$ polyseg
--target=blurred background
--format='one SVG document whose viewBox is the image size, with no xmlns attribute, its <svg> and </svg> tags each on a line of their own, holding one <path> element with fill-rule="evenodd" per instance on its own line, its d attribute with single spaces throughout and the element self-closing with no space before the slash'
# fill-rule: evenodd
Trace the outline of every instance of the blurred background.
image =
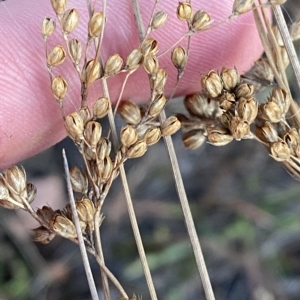
<svg viewBox="0 0 300 300">
<path fill-rule="evenodd" d="M 214 290 L 216 299 L 237 300 L 300 300 L 300 184 L 289 175 L 281 166 L 270 157 L 263 147 L 252 141 L 233 142 L 225 147 L 206 145 L 195 151 L 184 149 L 181 139 L 181 134 L 177 133 L 173 138 L 192 212 Z M 125 166 L 140 228 L 159 300 L 186 300 L 205 299 L 189 241 L 163 140 L 156 145 L 151 147 L 143 158 L 128 161 Z M 32 229 L 39 225 L 22 211 L 10 211 L 0 208 L 0 300 L 16 299 L 25 300 L 56 300 L 69 299 L 76 300 L 91 299 L 78 247 L 67 240 L 57 237 L 46 246 L 32 242 Z M 100 228 L 106 264 L 120 281 L 129 295 L 137 294 L 144 300 L 150 299 L 138 256 L 120 180 L 116 179 L 103 208 L 105 219 Z M 71 140 L 67 139 L 44 152 L 21 163 L 27 171 L 28 181 L 34 183 L 38 189 L 37 198 L 33 204 L 34 208 L 49 205 L 54 209 L 62 208 L 68 202 L 66 191 L 61 151 L 65 147 L 70 165 L 83 167 L 83 162 Z M 300 19 L 300 5 L 298 0 L 289 0 L 285 6 L 287 22 Z M 180 100 L 174 100 L 168 108 L 168 114 L 184 111 Z M 101 289 L 100 269 L 91 256 L 90 261 L 95 279 Z M 294 100 L 300 101 L 299 91 L 294 83 L 292 72 L 288 69 Z M 112 299 L 119 299 L 119 294 L 112 289 Z M 295 45 L 299 52 L 300 44 L 299 40 Z M 122 122 L 118 120 L 119 127 Z"/>
</svg>

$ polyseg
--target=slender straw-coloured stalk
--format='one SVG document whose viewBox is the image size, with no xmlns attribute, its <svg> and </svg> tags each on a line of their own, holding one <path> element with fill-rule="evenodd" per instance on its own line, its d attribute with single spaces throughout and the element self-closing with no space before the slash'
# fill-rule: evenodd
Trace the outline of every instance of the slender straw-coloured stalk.
<svg viewBox="0 0 300 300">
<path fill-rule="evenodd" d="M 84 242 L 80 225 L 80 223 L 77 212 L 73 193 L 72 186 L 69 173 L 69 167 L 65 151 L 64 148 L 62 153 L 63 155 L 64 166 L 67 184 L 68 193 L 73 216 L 73 220 L 75 225 L 78 241 L 79 246 L 87 278 L 91 294 L 93 300 L 99 300 L 97 291 L 91 270 L 86 250 Z"/>
</svg>

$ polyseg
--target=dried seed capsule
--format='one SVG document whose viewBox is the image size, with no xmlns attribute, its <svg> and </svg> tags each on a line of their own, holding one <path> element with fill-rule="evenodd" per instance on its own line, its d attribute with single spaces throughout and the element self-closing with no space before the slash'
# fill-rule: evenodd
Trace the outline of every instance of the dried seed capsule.
<svg viewBox="0 0 300 300">
<path fill-rule="evenodd" d="M 269 0 L 269 3 L 272 5 L 280 5 L 284 4 L 287 0 Z"/>
<path fill-rule="evenodd" d="M 101 182 L 104 183 L 108 181 L 112 173 L 113 169 L 113 164 L 111 158 L 108 156 L 106 156 L 102 162 L 103 162 L 103 165 L 102 165 L 100 174 Z"/>
<path fill-rule="evenodd" d="M 294 23 L 290 26 L 289 30 L 292 40 L 296 41 L 296 40 L 300 39 L 300 18 L 298 21 Z"/>
<path fill-rule="evenodd" d="M 38 209 L 37 212 L 37 214 L 39 217 L 40 218 L 47 223 L 49 223 L 52 219 L 54 215 L 54 212 L 52 208 L 48 206 L 43 206 L 42 209 Z"/>
<path fill-rule="evenodd" d="M 51 90 L 53 95 L 58 102 L 62 101 L 65 97 L 67 93 L 68 87 L 67 83 L 63 77 L 59 76 L 56 76 L 52 81 L 51 86 Z"/>
<path fill-rule="evenodd" d="M 69 43 L 70 56 L 74 64 L 75 63 L 77 66 L 80 62 L 80 61 L 82 53 L 82 46 L 81 42 L 76 39 L 72 39 Z"/>
<path fill-rule="evenodd" d="M 250 84 L 248 84 L 244 82 L 243 82 L 239 84 L 238 84 L 234 90 L 235 96 L 236 94 L 236 98 L 244 97 L 245 98 L 249 98 L 253 95 L 254 91 L 254 86 Z"/>
<path fill-rule="evenodd" d="M 156 13 L 153 18 L 150 27 L 151 25 L 151 29 L 153 30 L 157 29 L 165 24 L 166 21 L 168 16 L 164 11 L 160 11 Z"/>
<path fill-rule="evenodd" d="M 272 123 L 271 123 L 267 121 L 261 127 L 257 127 L 255 133 L 258 138 L 264 142 L 270 143 L 275 142 L 278 140 L 278 134 L 275 128 Z"/>
<path fill-rule="evenodd" d="M 250 10 L 251 9 L 254 2 L 254 0 L 235 0 L 233 6 L 232 13 L 233 15 L 237 15 L 242 14 Z"/>
<path fill-rule="evenodd" d="M 209 104 L 211 104 L 208 99 L 204 94 L 190 94 L 185 97 L 184 101 L 184 105 L 187 110 L 191 115 L 199 117 L 210 117 L 212 114 L 212 108 L 214 111 L 214 108 Z"/>
<path fill-rule="evenodd" d="M 102 118 L 107 115 L 108 112 L 111 106 L 109 99 L 105 97 L 102 97 L 98 99 L 93 106 L 93 114 L 95 118 Z"/>
<path fill-rule="evenodd" d="M 223 114 L 218 118 L 223 127 L 227 129 L 228 128 L 229 128 L 231 120 L 235 115 L 234 116 L 234 112 L 229 110 L 230 111 L 223 112 Z"/>
<path fill-rule="evenodd" d="M 55 234 L 54 234 L 46 228 L 42 226 L 39 227 L 34 229 L 33 229 L 35 236 L 33 237 L 33 241 L 38 242 L 43 244 L 47 244 L 51 242 L 51 241 L 55 236 Z"/>
<path fill-rule="evenodd" d="M 182 139 L 185 147 L 190 149 L 194 150 L 200 147 L 204 143 L 206 139 L 204 135 L 202 130 L 200 130 L 194 129 L 183 134 Z"/>
<path fill-rule="evenodd" d="M 274 81 L 274 74 L 270 65 L 266 59 L 260 58 L 259 60 L 255 61 L 253 69 L 254 74 L 260 79 L 269 83 L 275 82 Z"/>
<path fill-rule="evenodd" d="M 201 76 L 201 81 L 202 87 L 204 90 L 210 97 L 215 98 L 221 94 L 223 89 L 223 86 L 222 81 L 220 77 L 216 72 L 212 70 L 208 74 L 204 75 Z"/>
<path fill-rule="evenodd" d="M 78 167 L 74 166 L 69 171 L 72 188 L 74 192 L 78 192 L 82 194 L 87 194 L 88 190 L 88 179 L 87 177 Z"/>
<path fill-rule="evenodd" d="M 4 208 L 13 210 L 21 208 L 25 208 L 24 207 L 23 203 L 20 202 L 20 198 L 15 200 L 10 197 L 9 190 L 6 185 L 5 181 L 3 177 L 0 177 L 0 206 L 4 207 Z M 1 176 L 3 176 L 2 173 Z"/>
<path fill-rule="evenodd" d="M 128 147 L 132 145 L 137 141 L 138 137 L 137 130 L 130 125 L 125 125 L 127 126 L 123 126 L 120 132 L 121 143 L 126 147 Z"/>
<path fill-rule="evenodd" d="M 150 105 L 148 113 L 150 117 L 155 118 L 163 109 L 165 105 L 167 100 L 163 94 L 160 94 L 154 99 Z"/>
<path fill-rule="evenodd" d="M 15 195 L 21 196 L 19 197 L 27 199 L 27 193 L 26 174 L 25 170 L 23 167 L 19 168 L 18 166 L 14 166 L 6 170 L 4 177 L 6 185 L 12 195 L 12 199 L 13 197 Z"/>
<path fill-rule="evenodd" d="M 7 187 L 5 182 L 4 181 L 2 177 L 0 177 L 0 199 L 4 199 L 6 200 L 10 198 L 9 191 Z M 3 176 L 2 173 L 1 176 Z"/>
<path fill-rule="evenodd" d="M 250 124 L 254 121 L 257 115 L 258 111 L 258 105 L 256 101 L 253 97 L 249 98 L 240 98 L 239 100 L 237 109 L 238 115 L 240 118 L 246 121 Z"/>
<path fill-rule="evenodd" d="M 224 92 L 217 98 L 220 104 L 220 108 L 225 111 L 226 111 L 230 110 L 234 108 L 236 104 L 235 94 L 227 92 Z"/>
<path fill-rule="evenodd" d="M 104 21 L 103 14 L 102 12 L 97 12 L 93 14 L 93 15 L 90 19 L 88 25 L 89 35 L 94 38 L 99 36 L 101 32 Z"/>
<path fill-rule="evenodd" d="M 125 70 L 132 71 L 136 69 L 142 64 L 143 56 L 143 55 L 140 49 L 134 49 L 128 56 L 126 60 L 125 69 Z"/>
<path fill-rule="evenodd" d="M 197 32 L 198 32 L 206 28 L 212 23 L 211 19 L 208 13 L 202 10 L 198 10 L 194 15 L 191 24 L 192 31 Z"/>
<path fill-rule="evenodd" d="M 65 127 L 69 137 L 77 143 L 79 143 L 83 140 L 84 140 L 83 132 L 84 128 L 84 124 L 82 119 L 80 115 L 76 112 L 66 116 L 65 121 Z"/>
<path fill-rule="evenodd" d="M 67 5 L 67 0 L 51 0 L 51 2 L 53 9 L 57 15 L 59 15 L 63 14 Z"/>
<path fill-rule="evenodd" d="M 70 9 L 64 13 L 62 20 L 62 29 L 64 33 L 64 34 L 68 34 L 72 32 L 77 26 L 79 22 L 79 14 L 77 10 L 75 9 Z"/>
<path fill-rule="evenodd" d="M 157 73 L 158 72 L 159 66 L 157 57 L 151 54 L 150 54 L 145 57 L 144 56 L 143 65 L 145 70 L 148 74 L 153 75 Z"/>
<path fill-rule="evenodd" d="M 63 216 L 59 215 L 57 215 L 53 217 L 53 218 L 50 222 L 50 228 L 57 234 L 63 237 L 70 239 L 75 239 L 77 236 L 75 226 L 73 222 L 67 218 Z"/>
<path fill-rule="evenodd" d="M 230 122 L 229 127 L 229 129 L 234 139 L 235 139 L 238 141 L 246 137 L 250 134 L 250 127 L 248 122 L 237 117 L 233 117 Z"/>
<path fill-rule="evenodd" d="M 221 72 L 220 76 L 223 82 L 223 87 L 228 91 L 230 91 L 234 89 L 240 81 L 240 77 L 238 73 L 236 68 L 233 68 L 231 69 L 223 67 Z"/>
<path fill-rule="evenodd" d="M 121 58 L 119 54 L 115 54 L 111 56 L 107 59 L 107 60 L 105 64 L 104 69 L 105 76 L 112 76 L 119 72 L 122 68 L 123 63 L 123 59 Z"/>
<path fill-rule="evenodd" d="M 223 146 L 229 143 L 233 140 L 233 138 L 231 134 L 227 129 L 220 127 L 215 127 L 211 128 L 207 128 L 208 134 L 207 138 L 209 143 L 215 146 Z"/>
<path fill-rule="evenodd" d="M 92 83 L 100 77 L 100 64 L 97 60 L 91 59 L 93 60 L 88 61 L 82 73 L 83 78 L 82 78 L 85 82 Z"/>
<path fill-rule="evenodd" d="M 263 119 L 269 121 L 273 123 L 277 123 L 281 121 L 282 117 L 281 109 L 280 108 L 277 103 L 273 102 L 268 102 L 265 104 L 261 104 L 259 107 L 259 116 Z"/>
<path fill-rule="evenodd" d="M 283 64 L 283 67 L 286 68 L 290 63 L 290 62 L 285 46 L 281 46 L 280 48 L 279 46 L 279 50 Z M 274 57 L 276 57 L 275 52 L 273 52 Z"/>
<path fill-rule="evenodd" d="M 47 56 L 47 65 L 50 67 L 54 67 L 59 65 L 63 63 L 66 57 L 66 53 L 63 47 L 59 45 L 53 48 Z"/>
<path fill-rule="evenodd" d="M 141 114 L 140 110 L 137 105 L 130 101 L 126 100 L 125 100 L 121 102 L 118 108 L 118 112 L 123 119 L 124 119 L 126 123 L 136 125 L 141 121 Z"/>
<path fill-rule="evenodd" d="M 171 58 L 172 62 L 175 67 L 176 68 L 180 71 L 182 71 L 185 67 L 187 60 L 187 56 L 186 52 L 184 48 L 180 46 L 177 47 L 173 49 L 175 50 L 172 51 Z"/>
<path fill-rule="evenodd" d="M 102 129 L 101 124 L 95 121 L 91 121 L 87 123 L 84 129 L 84 133 L 85 141 L 91 149 L 92 151 L 96 152 L 96 147 L 101 137 L 102 131 Z"/>
<path fill-rule="evenodd" d="M 158 94 L 162 94 L 164 90 L 165 85 L 167 80 L 167 74 L 165 70 L 163 69 L 159 69 L 157 72 L 155 77 L 153 78 L 151 78 L 151 86 L 152 90 L 156 92 Z"/>
<path fill-rule="evenodd" d="M 99 142 L 98 144 L 97 155 L 99 160 L 104 160 L 105 157 L 110 155 L 111 149 L 111 142 L 106 138 L 104 138 L 102 137 Z"/>
<path fill-rule="evenodd" d="M 140 140 L 130 147 L 128 149 L 126 153 L 129 159 L 130 158 L 137 158 L 143 156 L 147 150 L 147 144 L 142 140 Z"/>
<path fill-rule="evenodd" d="M 93 202 L 88 198 L 85 197 L 80 200 L 78 200 L 75 202 L 78 215 L 79 219 L 83 222 L 88 223 L 86 224 L 92 225 L 94 220 L 95 211 L 95 207 Z"/>
<path fill-rule="evenodd" d="M 292 128 L 282 136 L 284 141 L 289 147 L 291 154 L 296 155 L 297 148 L 300 143 L 300 137 L 298 131 L 295 129 L 297 128 Z"/>
<path fill-rule="evenodd" d="M 289 106 L 290 108 L 291 98 L 290 93 L 288 93 L 284 90 L 278 87 L 274 88 L 273 88 L 270 99 L 269 101 L 277 103 L 280 108 L 282 115 L 284 115 L 288 112 Z"/>
<path fill-rule="evenodd" d="M 42 33 L 44 39 L 45 39 L 50 36 L 54 32 L 56 25 L 55 21 L 51 18 L 45 17 L 42 24 L 41 34 Z"/>
<path fill-rule="evenodd" d="M 27 183 L 26 187 L 27 193 L 27 200 L 29 204 L 33 202 L 36 196 L 37 192 L 37 188 L 31 183 Z"/>
<path fill-rule="evenodd" d="M 185 21 L 190 21 L 193 15 L 193 11 L 191 6 L 190 3 L 186 2 L 179 2 L 177 9 L 177 15 L 178 19 Z"/>
<path fill-rule="evenodd" d="M 287 144 L 283 141 L 278 141 L 271 144 L 270 149 L 271 155 L 275 160 L 280 162 L 289 160 L 290 156 L 290 150 Z"/>
<path fill-rule="evenodd" d="M 174 116 L 171 116 L 165 120 L 161 126 L 161 132 L 163 136 L 167 136 L 171 135 L 175 133 L 180 129 L 181 125 L 180 121 Z"/>
<path fill-rule="evenodd" d="M 86 105 L 86 107 L 81 108 L 78 110 L 78 114 L 79 114 L 83 122 L 84 126 L 91 120 L 91 114 L 89 109 Z"/>
<path fill-rule="evenodd" d="M 147 130 L 144 136 L 144 141 L 146 142 L 147 146 L 150 146 L 155 144 L 160 140 L 161 136 L 161 131 L 159 127 L 154 127 Z"/>
<path fill-rule="evenodd" d="M 142 44 L 140 47 L 140 49 L 143 55 L 146 56 L 150 54 L 156 55 L 158 48 L 158 44 L 156 40 L 152 38 L 147 38 Z"/>
</svg>

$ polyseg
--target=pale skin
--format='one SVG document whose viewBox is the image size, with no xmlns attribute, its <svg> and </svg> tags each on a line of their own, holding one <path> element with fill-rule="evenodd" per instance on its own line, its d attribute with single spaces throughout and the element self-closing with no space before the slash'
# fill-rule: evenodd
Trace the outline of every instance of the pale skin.
<svg viewBox="0 0 300 300">
<path fill-rule="evenodd" d="M 55 17 L 49 0 L 8 0 L 0 3 L 0 35 L 1 39 L 0 54 L 0 171 L 51 146 L 66 136 L 59 108 L 50 91 L 50 82 L 45 60 L 45 47 L 40 32 L 41 22 L 45 16 Z M 262 52 L 262 48 L 252 16 L 250 12 L 212 30 L 200 33 L 192 37 L 188 64 L 176 94 L 181 95 L 201 90 L 199 75 L 212 69 L 219 69 L 223 66 L 230 67 L 236 66 L 240 73 L 247 71 Z M 103 46 L 103 59 L 118 52 L 124 59 L 134 48 L 138 47 L 139 41 L 130 1 L 107 0 L 108 12 L 108 19 Z M 157 10 L 163 10 L 168 13 L 169 17 L 165 26 L 150 35 L 158 40 L 160 52 L 166 50 L 186 32 L 186 24 L 176 18 L 176 7 L 179 2 L 170 0 L 159 3 Z M 69 92 L 64 102 L 67 114 L 80 107 L 80 82 L 71 62 L 66 62 L 63 67 L 53 70 L 54 74 L 64 76 L 69 85 Z M 147 101 L 149 94 L 149 84 L 145 71 L 141 70 L 128 81 L 123 98 L 139 102 Z M 192 1 L 194 10 L 203 9 L 209 13 L 215 24 L 219 23 L 230 15 L 233 0 L 224 1 L 214 0 L 209 1 Z M 86 1 L 70 0 L 67 8 L 75 7 L 79 10 L 81 17 L 81 23 L 72 36 L 78 39 L 84 43 L 86 38 Z M 160 66 L 168 72 L 168 83 L 166 92 L 167 96 L 175 85 L 177 72 L 170 62 L 170 52 L 160 58 Z M 108 80 L 111 99 L 114 103 L 118 97 L 124 77 L 119 75 L 114 78 Z M 154 1 L 141 1 L 141 10 L 146 23 L 149 19 Z M 89 96 L 90 104 L 102 95 L 99 83 L 95 83 L 92 87 Z M 49 49 L 58 43 L 64 45 L 58 27 L 54 36 L 50 38 Z M 188 39 L 184 39 L 179 45 L 186 47 Z"/>
</svg>

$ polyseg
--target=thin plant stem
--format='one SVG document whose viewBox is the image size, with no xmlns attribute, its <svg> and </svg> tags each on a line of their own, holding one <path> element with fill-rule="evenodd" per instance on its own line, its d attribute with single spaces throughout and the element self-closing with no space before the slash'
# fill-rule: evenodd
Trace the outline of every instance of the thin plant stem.
<svg viewBox="0 0 300 300">
<path fill-rule="evenodd" d="M 63 156 L 64 166 L 67 184 L 68 195 L 70 200 L 71 210 L 72 208 L 73 220 L 75 225 L 77 236 L 79 246 L 87 278 L 91 294 L 93 300 L 99 300 L 97 291 L 91 270 L 86 250 L 84 242 L 80 225 L 80 223 L 77 212 L 71 183 L 70 179 L 68 162 L 67 159 L 66 154 L 64 148 L 62 154 Z"/>
</svg>

